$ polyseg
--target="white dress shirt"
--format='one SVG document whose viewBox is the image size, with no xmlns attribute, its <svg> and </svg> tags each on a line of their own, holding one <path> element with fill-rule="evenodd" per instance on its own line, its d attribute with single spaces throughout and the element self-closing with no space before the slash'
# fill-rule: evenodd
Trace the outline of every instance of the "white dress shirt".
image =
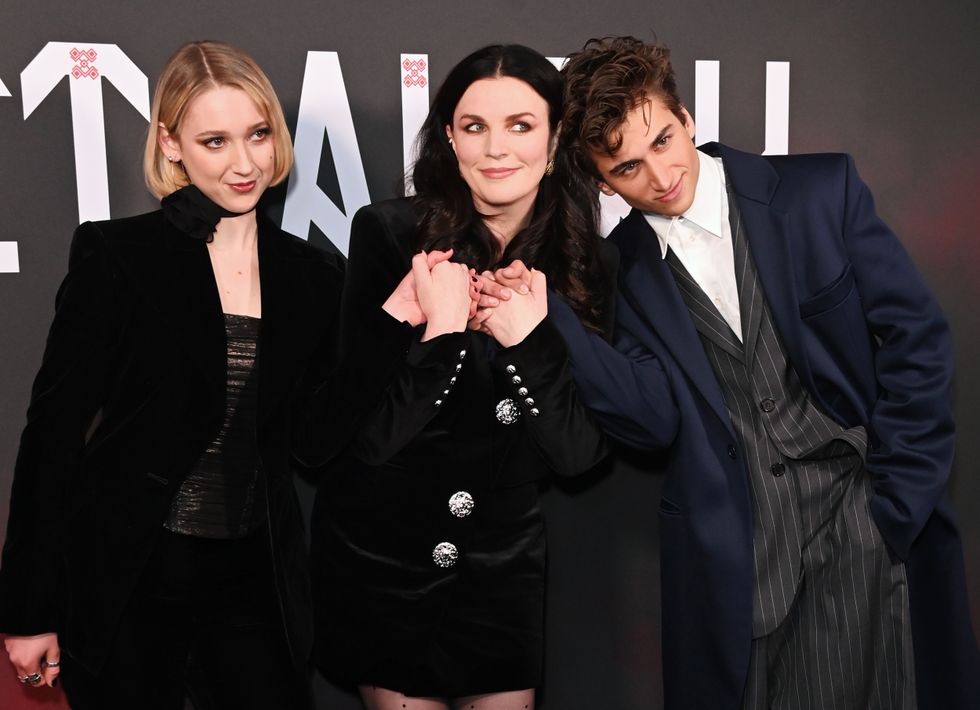
<svg viewBox="0 0 980 710">
<path fill-rule="evenodd" d="M 694 199 L 689 209 L 680 217 L 669 217 L 644 212 L 644 216 L 656 233 L 664 258 L 669 247 L 708 297 L 740 340 L 742 336 L 737 284 L 735 274 L 733 243 L 729 219 L 729 208 L 722 160 L 697 151 L 700 166 Z"/>
</svg>

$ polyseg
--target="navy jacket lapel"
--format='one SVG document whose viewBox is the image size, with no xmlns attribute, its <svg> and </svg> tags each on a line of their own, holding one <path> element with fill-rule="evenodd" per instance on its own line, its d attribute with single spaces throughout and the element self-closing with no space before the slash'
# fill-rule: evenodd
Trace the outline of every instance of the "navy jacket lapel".
<svg viewBox="0 0 980 710">
<path fill-rule="evenodd" d="M 703 397 L 734 436 L 729 414 L 721 391 L 687 307 L 666 262 L 662 259 L 656 234 L 639 211 L 633 210 L 614 231 L 612 237 L 620 249 L 623 271 L 621 292 L 637 314 L 647 322 L 652 332 L 667 348 Z"/>
<path fill-rule="evenodd" d="M 779 182 L 778 175 L 765 158 L 735 150 L 717 143 L 710 143 L 700 147 L 703 152 L 722 158 L 725 171 L 738 203 L 749 246 L 772 316 L 785 348 L 797 373 L 809 391 L 816 391 L 802 337 L 798 308 L 799 301 L 793 274 L 794 259 L 789 238 L 790 216 L 773 205 Z"/>
</svg>

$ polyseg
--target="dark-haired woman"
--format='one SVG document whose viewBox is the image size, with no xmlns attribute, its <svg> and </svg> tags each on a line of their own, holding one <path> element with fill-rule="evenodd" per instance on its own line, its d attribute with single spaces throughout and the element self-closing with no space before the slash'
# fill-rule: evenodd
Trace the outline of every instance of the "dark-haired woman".
<svg viewBox="0 0 980 710">
<path fill-rule="evenodd" d="M 82 224 L 74 234 L 67 277 L 58 293 L 55 316 L 33 392 L 16 466 L 0 580 L 0 626 L 13 667 L 24 685 L 54 684 L 59 673 L 73 710 L 181 710 L 189 693 L 196 708 L 304 709 L 313 705 L 308 673 L 312 623 L 302 517 L 292 482 L 290 441 L 307 370 L 314 373 L 334 346 L 343 274 L 340 264 L 256 213 L 262 192 L 286 177 L 292 162 L 292 146 L 282 110 L 266 74 L 242 51 L 220 42 L 192 42 L 181 47 L 163 69 L 155 92 L 144 163 L 147 186 L 162 202 L 162 210 L 129 218 Z"/>
<path fill-rule="evenodd" d="M 367 709 L 531 708 L 541 676 L 545 553 L 537 481 L 553 473 L 572 475 L 592 468 L 605 454 L 603 439 L 575 398 L 563 342 L 547 318 L 547 287 L 566 300 L 591 329 L 605 329 L 609 283 L 595 226 L 595 193 L 573 177 L 556 145 L 563 98 L 560 74 L 542 55 L 522 46 L 491 46 L 473 53 L 454 68 L 438 92 L 419 137 L 419 156 L 412 173 L 416 197 L 379 203 L 361 210 L 354 219 L 341 323 L 343 360 L 362 359 L 380 350 L 389 356 L 358 374 L 365 389 L 356 439 L 320 488 L 314 513 L 314 578 L 319 667 L 329 677 L 358 686 Z M 517 259 L 533 268 L 530 288 L 473 315 L 472 273 L 493 269 Z"/>
</svg>

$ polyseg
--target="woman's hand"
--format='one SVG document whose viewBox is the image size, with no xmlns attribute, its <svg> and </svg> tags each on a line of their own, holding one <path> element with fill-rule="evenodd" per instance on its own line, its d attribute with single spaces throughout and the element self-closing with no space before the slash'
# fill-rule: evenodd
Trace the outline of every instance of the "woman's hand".
<svg viewBox="0 0 980 710">
<path fill-rule="evenodd" d="M 19 680 L 26 685 L 37 687 L 43 684 L 53 687 L 60 672 L 60 649 L 56 633 L 47 633 L 34 636 L 7 636 L 4 641 L 7 653 Z M 36 678 L 36 682 L 31 682 Z"/>
<path fill-rule="evenodd" d="M 412 261 L 412 268 L 418 302 L 427 324 L 422 340 L 426 341 L 443 334 L 453 332 L 460 332 L 465 330 L 474 299 L 472 295 L 473 285 L 470 272 L 466 265 L 443 261 L 434 265 L 430 270 L 427 263 L 425 253 L 415 255 Z"/>
<path fill-rule="evenodd" d="M 418 301 L 414 271 L 410 269 L 382 306 L 383 310 L 397 320 L 416 326 L 426 322 L 426 317 Z M 448 261 L 452 257 L 453 249 L 445 251 L 434 250 L 428 253 L 422 252 L 427 265 L 427 269 L 431 269 L 437 264 Z"/>
<path fill-rule="evenodd" d="M 529 272 L 530 282 L 527 293 L 523 295 L 516 293 L 508 300 L 500 301 L 495 307 L 483 309 L 490 312 L 482 322 L 482 329 L 487 330 L 504 348 L 519 344 L 547 315 L 547 285 L 544 273 L 533 269 Z"/>
</svg>

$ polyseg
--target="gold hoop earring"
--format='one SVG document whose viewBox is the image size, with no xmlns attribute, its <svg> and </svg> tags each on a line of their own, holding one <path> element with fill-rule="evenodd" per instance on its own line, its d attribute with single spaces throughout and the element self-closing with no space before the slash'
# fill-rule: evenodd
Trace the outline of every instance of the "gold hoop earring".
<svg viewBox="0 0 980 710">
<path fill-rule="evenodd" d="M 554 171 L 555 163 L 554 159 L 550 159 L 546 165 L 545 172 L 544 171 L 545 176 L 551 176 Z"/>
</svg>

